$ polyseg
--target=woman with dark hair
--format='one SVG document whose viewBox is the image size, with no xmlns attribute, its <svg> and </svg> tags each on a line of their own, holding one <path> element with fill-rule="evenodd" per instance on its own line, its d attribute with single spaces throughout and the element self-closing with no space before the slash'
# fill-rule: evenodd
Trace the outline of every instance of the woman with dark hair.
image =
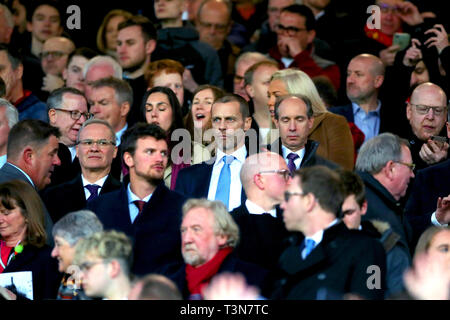
<svg viewBox="0 0 450 320">
<path fill-rule="evenodd" d="M 15 272 L 31 272 L 32 276 L 33 296 L 33 300 L 50 299 L 55 299 L 62 276 L 58 271 L 57 261 L 51 257 L 51 248 L 45 244 L 47 236 L 45 232 L 44 221 L 44 208 L 39 196 L 31 185 L 23 181 L 15 180 L 0 184 L 0 249 L 1 253 L 0 264 L 0 273 L 4 274 Z M 17 296 L 22 297 L 24 293 L 18 292 L 12 292 Z"/>
<path fill-rule="evenodd" d="M 170 156 L 168 166 L 165 171 L 164 176 L 164 180 L 167 186 L 173 190 L 175 187 L 175 183 L 179 170 L 193 164 L 208 160 L 210 155 L 206 148 L 199 144 L 194 142 L 191 143 L 191 154 L 183 154 L 183 148 L 176 154 L 172 156 L 172 151 L 177 144 L 183 142 L 183 138 L 179 141 L 181 134 L 185 135 L 187 132 L 184 128 L 181 113 L 180 105 L 178 99 L 175 94 L 170 88 L 164 87 L 154 87 L 145 93 L 142 102 L 141 109 L 142 121 L 149 123 L 156 124 L 162 128 L 166 133 Z M 172 136 L 176 129 L 183 129 L 185 132 L 178 131 L 180 135 Z"/>
</svg>

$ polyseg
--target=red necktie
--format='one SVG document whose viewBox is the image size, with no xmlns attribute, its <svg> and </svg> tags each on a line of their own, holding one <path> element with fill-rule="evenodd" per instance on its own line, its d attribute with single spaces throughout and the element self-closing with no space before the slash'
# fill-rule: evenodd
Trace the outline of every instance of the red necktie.
<svg viewBox="0 0 450 320">
<path fill-rule="evenodd" d="M 139 210 L 139 214 L 141 214 L 142 211 L 146 202 L 141 200 L 136 200 L 132 202 L 137 206 Z"/>
</svg>

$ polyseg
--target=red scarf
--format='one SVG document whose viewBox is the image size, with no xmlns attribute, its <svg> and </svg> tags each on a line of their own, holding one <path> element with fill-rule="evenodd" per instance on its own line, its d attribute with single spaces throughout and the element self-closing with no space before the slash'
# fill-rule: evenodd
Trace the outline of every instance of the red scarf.
<svg viewBox="0 0 450 320">
<path fill-rule="evenodd" d="M 225 247 L 227 248 L 220 249 L 214 257 L 209 261 L 202 265 L 198 267 L 194 267 L 188 264 L 186 266 L 186 279 L 189 291 L 191 295 L 196 294 L 201 294 L 204 287 L 208 285 L 212 277 L 217 274 L 218 271 L 225 258 L 232 252 L 233 248 L 229 247 Z"/>
<path fill-rule="evenodd" d="M 393 42 L 393 35 L 390 36 L 384 33 L 377 29 L 369 29 L 366 24 L 364 28 L 366 36 L 388 47 L 392 46 Z M 396 32 L 402 32 L 402 31 L 401 27 L 399 31 Z"/>
</svg>

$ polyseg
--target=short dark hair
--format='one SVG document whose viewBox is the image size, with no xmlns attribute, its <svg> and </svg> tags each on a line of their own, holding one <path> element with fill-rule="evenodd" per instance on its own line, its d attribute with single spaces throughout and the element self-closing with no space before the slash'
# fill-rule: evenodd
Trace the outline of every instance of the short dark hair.
<svg viewBox="0 0 450 320">
<path fill-rule="evenodd" d="M 156 92 L 162 93 L 166 95 L 169 101 L 170 107 L 172 110 L 172 122 L 167 134 L 169 137 L 174 130 L 183 128 L 183 122 L 180 104 L 176 95 L 171 89 L 166 87 L 156 86 L 147 91 L 146 92 L 143 97 L 141 105 L 141 114 L 143 122 L 146 122 L 146 104 L 148 97 L 152 94 Z"/>
<path fill-rule="evenodd" d="M 163 129 L 161 129 L 158 125 L 139 122 L 130 128 L 127 129 L 122 136 L 121 139 L 122 159 L 124 153 L 128 152 L 132 155 L 134 155 L 136 148 L 136 143 L 138 139 L 148 137 L 154 137 L 157 141 L 162 140 L 166 140 L 167 136 Z"/>
<path fill-rule="evenodd" d="M 296 4 L 292 4 L 292 5 L 286 7 L 281 10 L 281 12 L 287 12 L 296 14 L 304 17 L 305 19 L 305 27 L 308 31 L 311 30 L 315 30 L 316 28 L 316 20 L 314 15 L 311 9 L 305 5 Z"/>
<path fill-rule="evenodd" d="M 115 97 L 118 104 L 120 105 L 125 102 L 129 103 L 131 108 L 133 104 L 133 90 L 130 85 L 126 80 L 119 79 L 112 77 L 108 77 L 106 78 L 102 78 L 95 81 L 91 83 L 92 89 L 96 89 L 104 87 L 109 87 L 114 89 L 115 93 Z"/>
<path fill-rule="evenodd" d="M 142 34 L 144 38 L 145 43 L 146 42 L 150 40 L 156 40 L 157 38 L 157 31 L 155 26 L 154 25 L 148 18 L 141 15 L 136 15 L 122 22 L 118 25 L 118 31 L 119 31 L 125 28 L 133 26 L 139 26 L 141 29 Z"/>
<path fill-rule="evenodd" d="M 162 275 L 158 274 L 149 274 L 140 280 L 142 284 L 142 288 L 139 294 L 139 300 L 182 300 L 182 296 L 179 290 L 173 281 L 166 277 Z"/>
<path fill-rule="evenodd" d="M 22 64 L 23 62 L 23 57 L 21 53 L 14 48 L 5 44 L 1 44 L 0 42 L 0 51 L 5 51 L 7 55 L 8 59 L 11 64 L 13 70 L 16 70 L 18 66 Z"/>
<path fill-rule="evenodd" d="M 301 94 L 290 94 L 286 95 L 280 96 L 276 98 L 275 107 L 275 114 L 274 116 L 278 121 L 279 117 L 279 107 L 281 103 L 285 100 L 290 98 L 295 97 L 303 101 L 305 104 L 307 108 L 307 118 L 310 119 L 313 117 L 313 112 L 312 103 L 310 99 L 306 96 Z"/>
<path fill-rule="evenodd" d="M 344 199 L 342 184 L 338 174 L 334 171 L 324 166 L 319 165 L 311 167 L 302 168 L 294 173 L 301 179 L 300 185 L 305 195 L 310 193 L 314 195 L 323 210 L 333 214 L 338 218 L 340 218 L 342 214 L 342 210 L 341 210 Z"/>
<path fill-rule="evenodd" d="M 213 106 L 218 103 L 222 103 L 237 102 L 239 105 L 239 109 L 243 119 L 245 120 L 246 118 L 250 117 L 250 113 L 248 104 L 246 100 L 239 95 L 231 93 L 227 93 L 222 97 L 219 98 L 214 101 Z"/>
<path fill-rule="evenodd" d="M 26 11 L 26 18 L 28 22 L 31 22 L 35 11 L 41 6 L 46 5 L 52 7 L 57 10 L 59 15 L 60 21 L 60 25 L 63 26 L 62 20 L 63 18 L 63 12 L 62 7 L 59 1 L 55 0 L 38 0 L 36 1 L 30 1 Z"/>
<path fill-rule="evenodd" d="M 19 121 L 19 122 L 11 128 L 8 138 L 7 151 L 7 159 L 17 159 L 20 154 L 26 145 L 31 145 L 35 148 L 40 149 L 42 145 L 46 144 L 51 136 L 58 138 L 61 136 L 60 130 L 56 127 L 54 127 L 47 123 L 40 120 L 32 119 Z"/>
<path fill-rule="evenodd" d="M 82 96 L 85 100 L 87 105 L 87 100 L 84 94 L 79 90 L 75 88 L 69 87 L 64 87 L 53 90 L 52 92 L 51 92 L 47 100 L 47 110 L 60 108 L 62 104 L 64 94 L 69 93 L 76 95 Z"/>
<path fill-rule="evenodd" d="M 347 170 L 341 169 L 337 169 L 336 171 L 339 175 L 342 183 L 344 199 L 354 194 L 356 201 L 361 208 L 366 199 L 365 196 L 365 188 L 363 180 L 355 173 Z"/>
<path fill-rule="evenodd" d="M 67 62 L 67 66 L 69 65 L 74 56 L 80 56 L 84 57 L 89 60 L 98 55 L 98 52 L 90 48 L 86 47 L 81 47 L 77 48 L 69 54 Z"/>
</svg>

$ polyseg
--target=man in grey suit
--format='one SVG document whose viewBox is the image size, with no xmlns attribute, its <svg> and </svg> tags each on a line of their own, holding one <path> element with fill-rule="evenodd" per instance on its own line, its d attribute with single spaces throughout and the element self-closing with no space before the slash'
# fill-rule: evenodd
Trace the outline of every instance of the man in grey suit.
<svg viewBox="0 0 450 320">
<path fill-rule="evenodd" d="M 52 181 L 50 179 L 55 166 L 60 165 L 60 160 L 57 156 L 60 133 L 59 129 L 48 124 L 40 120 L 24 120 L 17 123 L 10 131 L 8 139 L 7 152 L 7 161 L 0 170 L 0 183 L 16 179 L 25 181 L 31 184 L 37 191 L 41 190 Z M 53 224 L 45 208 L 46 213 L 45 218 L 46 233 L 50 236 Z"/>
</svg>

